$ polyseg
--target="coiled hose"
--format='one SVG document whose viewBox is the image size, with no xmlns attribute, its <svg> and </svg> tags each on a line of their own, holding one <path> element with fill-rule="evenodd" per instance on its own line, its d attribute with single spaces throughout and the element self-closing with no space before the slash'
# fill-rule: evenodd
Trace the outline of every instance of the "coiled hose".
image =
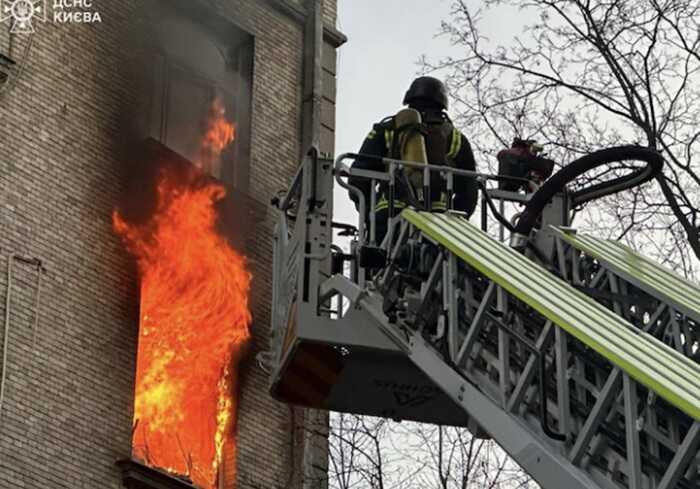
<svg viewBox="0 0 700 489">
<path fill-rule="evenodd" d="M 527 238 L 534 227 L 538 218 L 545 207 L 557 193 L 564 189 L 566 185 L 587 172 L 598 167 L 621 161 L 645 161 L 647 165 L 633 171 L 627 175 L 581 189 L 571 195 L 572 206 L 577 206 L 598 198 L 617 193 L 642 184 L 652 179 L 660 173 L 663 167 L 663 159 L 659 152 L 653 149 L 637 146 L 620 146 L 597 151 L 584 156 L 574 161 L 562 169 L 545 182 L 539 190 L 535 193 L 526 206 L 514 229 L 514 234 L 521 238 Z"/>
</svg>

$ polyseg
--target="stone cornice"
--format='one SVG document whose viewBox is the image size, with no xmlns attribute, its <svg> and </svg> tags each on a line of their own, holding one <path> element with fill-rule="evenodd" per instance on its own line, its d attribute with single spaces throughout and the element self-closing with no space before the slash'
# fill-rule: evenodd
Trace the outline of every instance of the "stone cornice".
<svg viewBox="0 0 700 489">
<path fill-rule="evenodd" d="M 288 0 L 265 0 L 277 10 L 287 15 L 300 23 L 306 21 L 307 13 L 305 9 L 297 4 Z M 324 40 L 336 48 L 337 48 L 344 44 L 348 39 L 344 34 L 332 26 L 324 25 Z"/>
</svg>

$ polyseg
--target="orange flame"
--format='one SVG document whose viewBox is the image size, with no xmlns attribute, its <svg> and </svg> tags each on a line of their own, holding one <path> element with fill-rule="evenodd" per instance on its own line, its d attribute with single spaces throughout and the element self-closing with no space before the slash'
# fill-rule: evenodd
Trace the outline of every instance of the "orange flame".
<svg viewBox="0 0 700 489">
<path fill-rule="evenodd" d="M 226 113 L 225 106 L 222 99 L 217 97 L 210 107 L 208 116 L 205 124 L 204 137 L 201 144 L 199 165 L 206 173 L 218 174 L 219 157 L 226 147 L 228 147 L 235 138 L 236 129 L 234 125 L 227 120 L 225 114 Z"/>
<path fill-rule="evenodd" d="M 216 230 L 217 213 L 214 204 L 225 196 L 225 189 L 193 167 L 186 177 L 162 172 L 157 188 L 158 202 L 154 215 L 144 224 L 130 224 L 116 211 L 113 217 L 114 228 L 137 259 L 141 280 L 141 314 L 136 378 L 133 447 L 133 455 L 148 465 L 189 476 L 194 483 L 205 489 L 215 489 L 224 442 L 229 441 L 235 421 L 238 363 L 250 339 L 248 298 L 251 276 L 247 270 L 245 261 Z"/>
</svg>

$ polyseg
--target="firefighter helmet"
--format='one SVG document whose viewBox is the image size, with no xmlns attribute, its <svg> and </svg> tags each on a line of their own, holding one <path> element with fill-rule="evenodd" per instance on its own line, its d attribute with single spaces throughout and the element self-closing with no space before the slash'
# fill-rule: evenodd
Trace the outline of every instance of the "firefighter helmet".
<svg viewBox="0 0 700 489">
<path fill-rule="evenodd" d="M 438 107 L 443 110 L 448 109 L 448 100 L 446 87 L 441 81 L 433 77 L 427 76 L 422 76 L 413 81 L 404 98 L 403 105 L 424 105 Z"/>
</svg>

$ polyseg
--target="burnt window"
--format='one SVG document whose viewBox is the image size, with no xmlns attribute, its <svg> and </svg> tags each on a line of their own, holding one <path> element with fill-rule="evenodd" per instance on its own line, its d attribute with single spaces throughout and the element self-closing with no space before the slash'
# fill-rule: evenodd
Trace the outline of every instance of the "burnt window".
<svg viewBox="0 0 700 489">
<path fill-rule="evenodd" d="M 249 167 L 251 91 L 253 48 L 253 37 L 224 19 L 209 15 L 202 9 L 189 9 L 178 1 L 159 4 L 150 11 L 149 31 L 144 39 L 147 45 L 143 68 L 147 79 L 147 92 L 143 128 L 146 136 L 153 137 L 192 162 L 198 162 L 201 157 L 201 145 L 213 105 L 218 103 L 225 112 L 225 117 L 235 128 L 235 138 L 213 165 L 207 165 L 207 171 L 226 184 L 245 191 L 247 187 Z"/>
</svg>

